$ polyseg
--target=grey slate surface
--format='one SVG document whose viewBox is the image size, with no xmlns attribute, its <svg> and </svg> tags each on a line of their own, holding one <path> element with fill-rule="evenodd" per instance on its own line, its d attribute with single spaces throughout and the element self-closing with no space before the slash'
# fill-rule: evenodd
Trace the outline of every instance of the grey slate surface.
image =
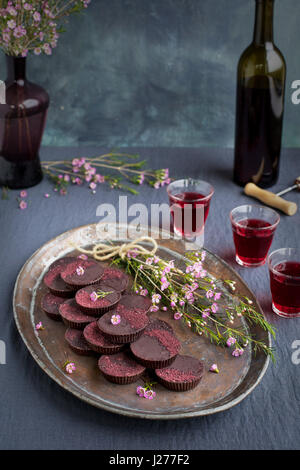
<svg viewBox="0 0 300 470">
<path fill-rule="evenodd" d="M 211 182 L 216 189 L 206 227 L 205 245 L 234 266 L 257 295 L 268 317 L 278 329 L 276 348 L 277 364 L 270 366 L 261 384 L 242 403 L 228 411 L 203 418 L 165 422 L 150 422 L 122 417 L 90 407 L 63 390 L 38 367 L 27 351 L 14 325 L 12 306 L 12 295 L 15 279 L 20 269 L 29 256 L 45 242 L 64 231 L 83 224 L 96 222 L 96 206 L 102 202 L 117 202 L 118 193 L 103 186 L 94 196 L 87 189 L 74 187 L 67 197 L 61 197 L 52 192 L 50 183 L 46 180 L 40 185 L 28 191 L 29 208 L 22 212 L 17 207 L 17 192 L 11 192 L 9 201 L 0 201 L 0 261 L 1 271 L 0 294 L 1 302 L 0 325 L 0 340 L 5 341 L 7 350 L 7 364 L 0 367 L 0 449 L 162 449 L 299 449 L 300 439 L 299 407 L 300 403 L 300 366 L 291 363 L 292 341 L 300 338 L 300 319 L 284 320 L 271 314 L 267 266 L 251 270 L 237 267 L 233 261 L 233 245 L 228 213 L 234 206 L 250 201 L 231 180 L 232 150 L 216 149 L 140 149 L 140 153 L 153 168 L 169 167 L 173 177 L 191 176 L 200 177 Z M 300 246 L 300 212 L 292 217 L 282 216 L 272 247 Z M 273 189 L 278 190 L 289 185 L 300 172 L 300 150 L 283 150 L 280 182 Z M 70 158 L 77 156 L 101 154 L 101 149 L 72 149 L 42 148 L 42 159 Z M 165 189 L 155 190 L 142 186 L 139 197 L 129 196 L 129 202 L 159 203 L 167 200 Z M 300 194 L 295 192 L 289 195 L 289 199 L 300 202 Z M 45 192 L 51 192 L 51 198 L 46 200 L 43 196 Z"/>
</svg>

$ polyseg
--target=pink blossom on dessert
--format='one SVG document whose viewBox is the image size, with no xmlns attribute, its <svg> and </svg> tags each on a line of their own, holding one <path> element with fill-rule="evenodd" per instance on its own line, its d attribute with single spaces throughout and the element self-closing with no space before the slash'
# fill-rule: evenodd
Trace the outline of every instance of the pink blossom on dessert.
<svg viewBox="0 0 300 470">
<path fill-rule="evenodd" d="M 85 254 L 81 254 L 77 257 L 82 260 L 87 260 L 88 258 L 89 257 Z"/>
<path fill-rule="evenodd" d="M 111 319 L 111 323 L 114 325 L 116 325 L 120 323 L 121 322 L 121 318 L 120 315 L 112 315 Z"/>
<path fill-rule="evenodd" d="M 20 193 L 20 197 L 22 198 L 26 198 L 28 194 L 26 190 L 22 190 Z"/>
<path fill-rule="evenodd" d="M 219 373 L 219 370 L 217 364 L 213 364 L 210 368 L 209 371 L 216 373 Z"/>
<path fill-rule="evenodd" d="M 94 290 L 90 295 L 90 299 L 92 302 L 96 302 L 98 300 L 98 296 L 96 292 Z"/>
<path fill-rule="evenodd" d="M 76 273 L 79 277 L 80 276 L 84 275 L 85 271 L 85 270 L 82 266 L 78 266 L 76 269 Z"/>
</svg>

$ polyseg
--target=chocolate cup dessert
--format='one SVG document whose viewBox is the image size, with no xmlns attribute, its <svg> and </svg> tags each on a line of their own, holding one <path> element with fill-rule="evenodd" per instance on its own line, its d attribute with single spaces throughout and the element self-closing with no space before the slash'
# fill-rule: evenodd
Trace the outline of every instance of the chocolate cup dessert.
<svg viewBox="0 0 300 470">
<path fill-rule="evenodd" d="M 59 307 L 59 312 L 63 321 L 65 325 L 71 328 L 82 330 L 90 323 L 96 320 L 94 317 L 86 315 L 81 311 L 76 302 L 75 299 L 69 299 L 62 303 Z"/>
<path fill-rule="evenodd" d="M 144 313 L 139 313 L 134 310 L 127 309 L 123 306 L 118 305 L 118 309 L 109 312 L 103 315 L 98 321 L 98 327 L 100 330 L 108 340 L 115 344 L 125 344 L 134 341 L 142 334 L 149 322 L 148 316 Z M 119 323 L 115 324 L 112 321 L 112 317 L 119 316 Z"/>
<path fill-rule="evenodd" d="M 130 348 L 136 360 L 148 368 L 155 369 L 159 369 L 170 365 L 175 359 L 179 352 L 181 347 L 181 343 L 174 334 L 171 327 L 166 322 L 159 320 L 152 320 L 149 324 L 139 339 L 130 345 Z"/>
<path fill-rule="evenodd" d="M 96 321 L 86 326 L 83 332 L 84 337 L 87 343 L 92 350 L 99 353 L 107 355 L 115 354 L 121 351 L 125 348 L 125 345 L 119 345 L 111 343 L 103 334 L 99 329 Z"/>
<path fill-rule="evenodd" d="M 74 295 L 74 289 L 67 285 L 62 279 L 60 275 L 62 271 L 66 268 L 67 265 L 72 263 L 76 261 L 76 257 L 66 257 L 59 259 L 52 263 L 44 277 L 43 281 L 46 286 L 52 294 L 63 297 L 70 297 Z"/>
<path fill-rule="evenodd" d="M 150 298 L 141 295 L 131 294 L 127 294 L 123 295 L 119 303 L 120 306 L 124 306 L 128 309 L 133 310 L 140 313 L 147 313 L 152 305 L 152 302 Z"/>
<path fill-rule="evenodd" d="M 190 390 L 194 388 L 198 385 L 201 380 L 203 375 L 204 367 L 202 362 L 195 358 L 190 356 L 178 355 L 172 364 L 164 368 L 154 370 L 158 380 L 162 385 L 170 390 L 178 392 L 182 392 Z"/>
<path fill-rule="evenodd" d="M 90 315 L 93 315 L 98 317 L 106 312 L 107 312 L 115 307 L 121 298 L 121 294 L 110 287 L 102 284 L 96 284 L 98 285 L 87 286 L 77 291 L 75 298 L 78 305 L 82 311 Z M 99 298 L 96 300 L 91 300 L 91 295 L 95 293 L 95 294 L 99 294 Z"/>
<path fill-rule="evenodd" d="M 61 277 L 64 282 L 68 285 L 75 289 L 79 289 L 85 286 L 91 285 L 96 283 L 100 281 L 103 275 L 104 271 L 104 267 L 99 263 L 93 260 L 87 260 L 77 259 L 72 263 L 68 264 L 61 272 Z"/>
<path fill-rule="evenodd" d="M 51 293 L 46 293 L 43 297 L 41 301 L 41 306 L 44 311 L 52 320 L 57 321 L 62 321 L 61 315 L 60 315 L 59 311 L 59 307 L 64 301 L 65 303 L 65 298 L 58 296 L 55 295 Z"/>
<path fill-rule="evenodd" d="M 105 270 L 103 275 L 101 279 L 101 284 L 103 284 L 111 287 L 115 290 L 122 293 L 125 291 L 128 286 L 129 282 L 129 277 L 122 271 L 116 268 L 112 267 L 107 267 Z"/>
<path fill-rule="evenodd" d="M 67 342 L 69 346 L 75 353 L 80 355 L 87 356 L 94 355 L 95 353 L 91 349 L 85 340 L 84 335 L 83 337 L 83 332 L 79 330 L 71 328 L 68 328 L 65 333 L 65 339 Z"/>
<path fill-rule="evenodd" d="M 112 355 L 105 355 L 101 356 L 98 362 L 98 366 L 100 370 L 106 379 L 111 382 L 121 385 L 129 384 L 135 382 L 145 371 L 145 367 L 139 364 L 127 354 L 123 352 Z"/>
</svg>

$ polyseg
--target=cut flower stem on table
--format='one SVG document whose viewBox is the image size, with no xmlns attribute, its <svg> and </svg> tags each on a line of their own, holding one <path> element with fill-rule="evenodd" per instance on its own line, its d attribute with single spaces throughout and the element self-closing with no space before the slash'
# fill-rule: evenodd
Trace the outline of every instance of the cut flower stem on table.
<svg viewBox="0 0 300 470">
<path fill-rule="evenodd" d="M 110 152 L 105 154 L 91 158 L 84 157 L 71 160 L 47 161 L 42 161 L 42 168 L 44 172 L 50 179 L 54 183 L 56 191 L 60 191 L 62 195 L 66 194 L 68 185 L 71 184 L 80 185 L 87 183 L 94 192 L 98 185 L 104 183 L 108 183 L 111 188 L 126 190 L 134 194 L 138 194 L 138 191 L 129 186 L 128 183 L 139 185 L 147 183 L 156 189 L 170 183 L 169 173 L 169 169 L 160 169 L 156 170 L 144 169 L 146 160 L 139 160 L 139 156 L 126 153 L 114 152 Z M 103 169 L 105 174 L 101 173 Z"/>
</svg>

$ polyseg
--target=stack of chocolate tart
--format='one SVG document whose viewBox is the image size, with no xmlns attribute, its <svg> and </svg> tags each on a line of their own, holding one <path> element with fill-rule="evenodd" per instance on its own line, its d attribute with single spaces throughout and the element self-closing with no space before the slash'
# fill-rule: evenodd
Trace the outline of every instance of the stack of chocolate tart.
<svg viewBox="0 0 300 470">
<path fill-rule="evenodd" d="M 168 323 L 148 316 L 152 303 L 150 298 L 129 293 L 129 277 L 122 271 L 114 267 L 104 265 L 94 260 L 71 257 L 65 257 L 53 262 L 44 277 L 44 283 L 50 291 L 42 297 L 42 308 L 51 319 L 64 322 L 67 327 L 65 339 L 71 349 L 76 353 L 82 355 L 100 355 L 98 363 L 99 369 L 108 381 L 118 384 L 126 384 L 133 383 L 149 369 L 154 372 L 158 381 L 167 388 L 174 391 L 185 391 L 194 388 L 201 380 L 203 373 L 203 364 L 194 357 L 179 355 L 181 344 Z"/>
</svg>

